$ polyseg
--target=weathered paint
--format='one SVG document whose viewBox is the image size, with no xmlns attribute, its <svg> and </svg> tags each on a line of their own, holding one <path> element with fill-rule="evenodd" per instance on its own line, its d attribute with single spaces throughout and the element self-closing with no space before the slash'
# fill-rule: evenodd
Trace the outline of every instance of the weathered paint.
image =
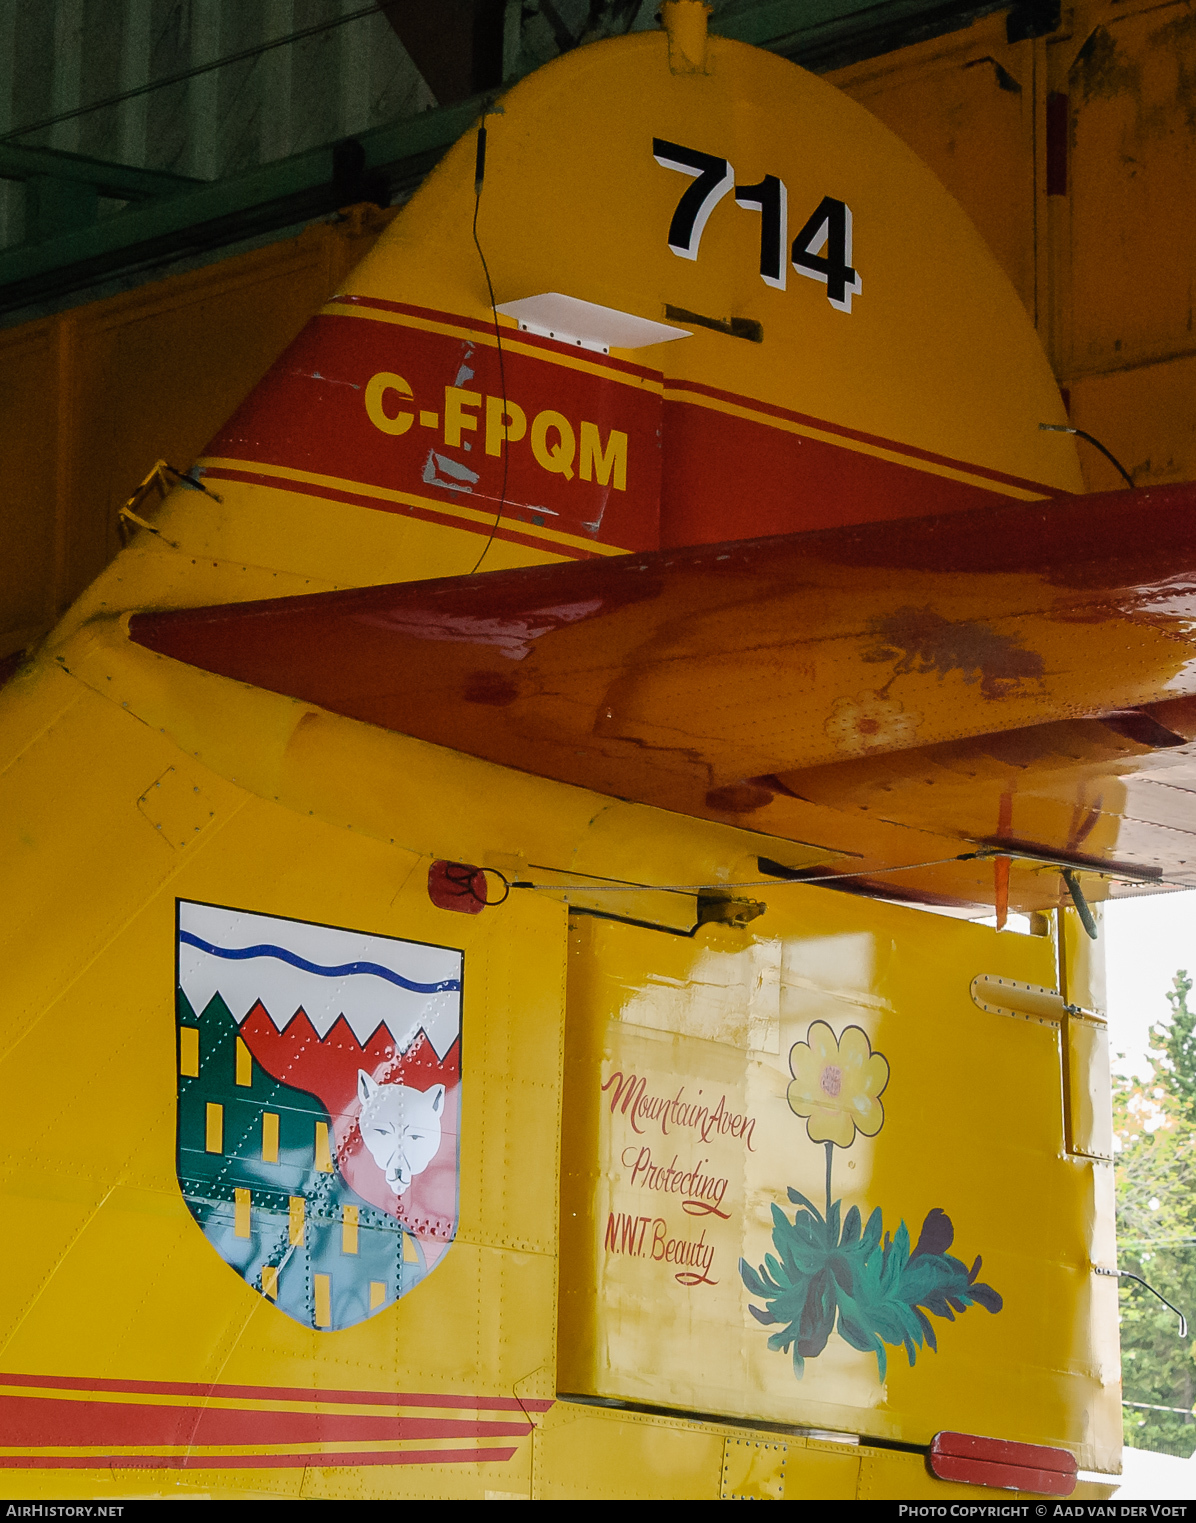
<svg viewBox="0 0 1196 1523">
<path fill-rule="evenodd" d="M 1112 1259 L 1110 1169 L 1091 1122 L 1105 1090 L 1098 995 L 1064 909 L 1055 936 L 1019 936 L 780 881 L 753 920 L 725 902 L 775 841 L 734 821 L 699 819 L 500 765 L 198 669 L 130 641 L 133 614 L 412 580 L 572 558 L 512 525 L 428 522 L 367 499 L 355 502 L 247 479 L 250 464 L 300 472 L 312 429 L 288 436 L 286 359 L 266 379 L 246 452 L 203 492 L 180 488 L 0 693 L 6 1002 L 4 1201 L 27 1249 L 2 1263 L 6 1487 L 25 1495 L 413 1496 L 984 1496 L 929 1475 L 923 1457 L 867 1443 L 898 1432 L 920 1449 L 964 1412 L 1026 1442 L 1063 1444 L 1086 1467 L 1117 1464 L 1115 1288 L 1092 1272 Z M 967 485 L 971 475 L 1013 504 L 1076 484 L 1075 462 L 1030 425 L 1061 408 L 1012 292 L 931 177 L 858 109 L 774 59 L 714 40 L 709 71 L 671 68 L 667 39 L 656 35 L 577 53 L 520 88 L 495 116 L 481 232 L 503 300 L 562 284 L 586 299 L 632 310 L 662 302 L 717 317 L 763 315 L 759 346 L 705 328 L 661 355 L 612 356 L 690 389 L 709 386 L 831 435 L 830 447 Z M 362 1251 L 341 1194 L 332 1237 L 318 1178 L 272 1206 L 283 1252 L 325 1233 L 297 1317 L 281 1306 L 286 1267 L 252 1285 L 233 1261 L 255 1224 L 254 1181 L 229 1178 L 231 1243 L 215 1252 L 179 1187 L 175 1090 L 185 1083 L 172 995 L 178 900 L 454 950 L 463 954 L 459 1217 L 449 1251 L 397 1301 L 372 1272 L 361 1320 L 336 1327 L 335 1255 Z M 713 1348 L 699 1301 L 711 1266 L 667 1207 L 660 1258 L 623 1267 L 701 1276 L 659 1295 L 654 1281 L 579 1307 L 573 1294 L 598 1264 L 623 1166 L 591 1123 L 604 1052 L 653 1053 L 653 1081 L 724 1085 L 720 1148 L 768 1142 L 766 1168 L 725 1173 L 728 1228 L 749 1264 L 767 1252 L 768 1207 L 820 1157 L 797 1049 L 828 1043 L 871 1064 L 859 1143 L 838 1137 L 853 1204 L 932 1225 L 924 1253 L 973 1306 L 913 1367 L 826 1340 L 799 1384 L 789 1352 L 769 1350 L 747 1278 L 720 1280 Z M 653 162 L 645 137 L 696 132 L 752 176 L 784 171 L 801 214 L 837 188 L 854 199 L 862 290 L 850 315 L 797 275 L 784 292 L 759 280 L 760 217 L 728 203 L 705 232 L 712 258 L 681 262 L 663 243 L 679 178 Z M 455 149 L 328 309 L 359 295 L 485 323 L 489 306 L 471 238 L 473 143 Z M 982 1010 L 968 993 L 979 974 L 1064 989 L 1086 1011 L 1084 1036 Z M 478 866 L 511 887 L 474 916 L 435 906 L 427 878 L 438 861 Z M 1008 1324 L 1056 1369 L 1035 1409 L 1025 1406 L 1002 1335 Z M 303 1109 L 314 1175 L 336 1174 L 338 1125 L 362 1114 Z M 598 398 L 613 368 L 563 351 L 561 396 L 580 373 Z M 301 385 L 407 375 L 398 359 L 364 376 L 339 375 L 309 354 Z M 940 1202 L 994 1290 L 948 1258 Z M 909 217 L 942 230 L 928 299 L 925 249 L 907 234 Z M 233 1158 L 226 1092 L 202 1154 Z M 788 843 L 785 867 L 825 862 L 826 848 Z M 406 1274 L 408 1246 L 418 1230 L 397 1242 L 384 1274 Z M 396 426 L 403 390 L 392 386 L 376 411 Z M 1035 1299 L 1043 1275 L 1062 1290 L 1063 1308 Z M 856 1444 L 820 1441 L 812 1428 L 841 1427 Z M 455 486 L 423 482 L 444 514 Z M 607 1397 L 665 1413 L 596 1408 Z M 1006 1077 L 976 1097 L 977 1073 Z M 439 384 L 468 392 L 460 367 Z M 1025 1239 L 1027 1213 L 1050 1233 Z"/>
</svg>

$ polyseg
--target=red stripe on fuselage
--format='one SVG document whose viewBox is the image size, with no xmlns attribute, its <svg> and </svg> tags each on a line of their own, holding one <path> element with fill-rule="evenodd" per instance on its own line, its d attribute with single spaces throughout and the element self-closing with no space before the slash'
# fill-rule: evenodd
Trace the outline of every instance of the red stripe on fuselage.
<svg viewBox="0 0 1196 1523">
<path fill-rule="evenodd" d="M 909 517 L 918 517 L 1011 503 L 1007 493 L 966 482 L 690 402 L 668 399 L 663 403 L 662 547 L 669 548 L 746 539 Z"/>
<path fill-rule="evenodd" d="M 573 559 L 586 559 L 596 557 L 600 552 L 520 533 L 510 528 L 495 503 L 495 520 L 480 522 L 418 506 L 376 497 L 365 490 L 357 492 L 289 479 L 266 473 L 212 466 L 204 468 L 204 478 L 239 481 L 356 505 L 418 519 L 423 521 L 517 544 Z"/>
<path fill-rule="evenodd" d="M 657 542 L 660 489 L 660 391 L 513 352 L 499 366 L 496 348 L 424 329 L 339 315 L 314 317 L 204 453 L 253 466 L 272 465 L 352 483 L 365 491 L 374 486 L 485 513 L 501 511 L 508 534 L 527 524 L 627 550 L 654 548 Z M 504 396 L 515 441 L 506 443 L 502 424 Z M 388 432 L 389 419 L 401 423 L 403 433 Z"/>
<path fill-rule="evenodd" d="M 0 1396 L 0 1431 L 5 1447 L 27 1446 L 178 1445 L 304 1444 L 341 1441 L 518 1438 L 532 1432 L 532 1423 L 423 1416 L 385 1416 L 121 1402 L 37 1397 Z"/>
<path fill-rule="evenodd" d="M 540 350 L 546 359 L 558 361 L 577 355 L 596 366 L 662 383 L 668 402 L 683 401 L 676 394 L 681 392 L 765 414 L 782 422 L 829 433 L 845 440 L 904 455 L 911 464 L 922 462 L 1045 496 L 1068 495 L 1041 483 L 848 426 L 694 380 L 666 376 L 660 371 L 607 355 L 575 350 L 570 346 L 518 330 L 502 328 L 503 337 Z M 354 295 L 334 297 L 332 303 L 407 315 L 419 320 L 465 328 L 487 338 L 495 331 L 492 324 L 433 309 L 372 297 Z"/>
<path fill-rule="evenodd" d="M 1061 495 L 1033 482 L 695 382 L 666 380 L 659 372 L 513 332 L 501 366 L 491 327 L 473 320 L 373 298 L 337 298 L 340 310 L 316 316 L 205 451 L 228 464 L 210 467 L 213 476 L 243 468 L 241 479 L 410 516 L 578 559 L 586 541 L 630 552 L 736 540 L 1004 504 L 1011 494 Z M 262 468 L 271 466 L 331 479 L 344 487 L 291 482 Z M 530 532 L 536 527 L 560 532 L 581 543 L 563 545 Z M 499 524 L 456 516 L 452 508 L 495 515 Z M 499 438 L 504 400 L 516 439 Z M 419 500 L 400 504 L 372 494 L 373 487 Z M 347 315 L 372 309 L 390 314 L 385 321 Z M 388 432 L 388 419 L 404 423 L 403 433 Z"/>
<path fill-rule="evenodd" d="M 912 463 L 922 462 L 1045 496 L 1071 495 L 1057 488 L 907 444 L 785 408 L 779 405 L 754 399 L 700 382 L 665 378 L 664 387 L 670 401 L 679 400 L 677 393 L 684 392 L 769 415 L 777 420 L 835 435 L 846 440 L 903 455 Z"/>
<path fill-rule="evenodd" d="M 318 1452 L 288 1454 L 202 1455 L 105 1454 L 86 1456 L 0 1456 L 0 1468 L 39 1469 L 185 1469 L 190 1470 L 347 1467 L 368 1466 L 507 1462 L 515 1455 L 515 1448 L 468 1448 L 347 1453 Z"/>
</svg>

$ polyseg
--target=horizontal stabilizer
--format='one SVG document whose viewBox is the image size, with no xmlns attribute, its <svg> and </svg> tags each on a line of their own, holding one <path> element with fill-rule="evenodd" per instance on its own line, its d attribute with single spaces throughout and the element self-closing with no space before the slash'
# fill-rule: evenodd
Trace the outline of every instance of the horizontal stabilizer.
<svg viewBox="0 0 1196 1523">
<path fill-rule="evenodd" d="M 511 767 L 625 798 L 860 853 L 879 872 L 981 843 L 1155 882 L 1196 863 L 1196 796 L 1187 790 L 1187 740 L 1196 734 L 1196 486 L 1188 484 L 980 509 L 698 548 L 134 617 L 131 638 L 174 659 Z M 980 868 L 949 868 L 941 890 L 906 874 L 908 892 L 950 900 L 992 899 Z M 1167 767 L 1166 820 L 1152 833 L 1151 809 L 1137 829 L 1127 781 Z M 1014 899 L 1055 899 L 1038 864 Z"/>
</svg>

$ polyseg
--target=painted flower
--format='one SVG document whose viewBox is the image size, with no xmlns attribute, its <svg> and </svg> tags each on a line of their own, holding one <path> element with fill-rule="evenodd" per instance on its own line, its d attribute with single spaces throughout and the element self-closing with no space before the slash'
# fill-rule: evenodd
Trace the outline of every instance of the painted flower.
<svg viewBox="0 0 1196 1523">
<path fill-rule="evenodd" d="M 787 1090 L 788 1103 L 795 1114 L 806 1119 L 808 1136 L 815 1143 L 829 1142 L 843 1148 L 850 1146 L 857 1130 L 870 1137 L 876 1135 L 883 1125 L 884 1113 L 880 1098 L 889 1080 L 889 1066 L 883 1054 L 872 1052 L 867 1034 L 858 1026 L 847 1026 L 838 1040 L 828 1023 L 816 1020 L 809 1028 L 807 1041 L 794 1044 L 789 1055 L 793 1079 Z"/>
<path fill-rule="evenodd" d="M 921 715 L 905 709 L 900 700 L 885 698 L 874 692 L 863 692 L 855 698 L 842 697 L 837 700 L 824 727 L 826 735 L 841 751 L 857 754 L 876 748 L 899 749 L 914 743 Z"/>
</svg>

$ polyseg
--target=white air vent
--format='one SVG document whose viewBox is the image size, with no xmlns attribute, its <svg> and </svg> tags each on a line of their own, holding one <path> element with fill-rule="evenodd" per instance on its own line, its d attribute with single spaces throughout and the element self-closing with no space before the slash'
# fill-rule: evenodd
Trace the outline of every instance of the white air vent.
<svg viewBox="0 0 1196 1523">
<path fill-rule="evenodd" d="M 691 336 L 688 331 L 558 293 L 544 293 L 499 305 L 496 310 L 515 319 L 522 330 L 572 346 L 607 354 L 611 348 L 635 349 Z"/>
</svg>

